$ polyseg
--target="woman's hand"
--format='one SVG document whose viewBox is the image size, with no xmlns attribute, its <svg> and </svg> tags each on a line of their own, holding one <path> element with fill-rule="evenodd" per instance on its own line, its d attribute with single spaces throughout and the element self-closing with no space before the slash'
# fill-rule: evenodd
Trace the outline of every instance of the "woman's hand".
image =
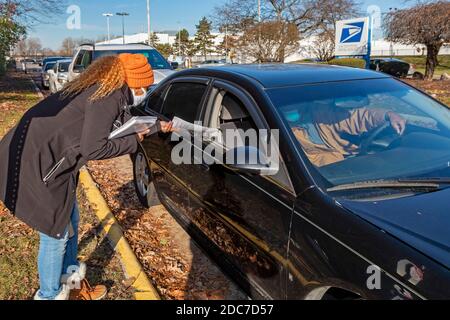
<svg viewBox="0 0 450 320">
<path fill-rule="evenodd" d="M 173 122 L 168 122 L 162 121 L 160 122 L 161 126 L 161 131 L 164 133 L 168 133 L 173 132 Z M 137 134 L 139 141 L 142 142 L 145 138 L 151 131 L 150 129 L 147 130 Z"/>
<path fill-rule="evenodd" d="M 173 123 L 172 121 L 168 122 L 162 121 L 160 123 L 161 127 L 161 131 L 164 133 L 168 133 L 173 132 Z"/>
<path fill-rule="evenodd" d="M 145 140 L 146 135 L 150 133 L 151 131 L 152 130 L 148 129 L 147 130 L 137 134 L 138 140 L 141 142 L 143 142 L 144 138 Z"/>
</svg>

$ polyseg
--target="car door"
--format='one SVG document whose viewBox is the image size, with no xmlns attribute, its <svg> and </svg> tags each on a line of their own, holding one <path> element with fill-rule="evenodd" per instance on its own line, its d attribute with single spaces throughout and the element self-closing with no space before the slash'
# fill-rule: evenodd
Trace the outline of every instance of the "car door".
<svg viewBox="0 0 450 320">
<path fill-rule="evenodd" d="M 58 63 L 55 63 L 52 69 L 51 68 L 51 72 L 48 72 L 49 76 L 49 87 L 52 93 L 54 93 L 56 90 L 57 77 L 58 67 Z"/>
<path fill-rule="evenodd" d="M 197 234 L 196 240 L 208 248 L 221 266 L 227 269 L 251 297 L 285 299 L 286 262 L 290 223 L 295 196 L 289 183 L 289 178 L 280 174 L 275 177 L 265 177 L 257 175 L 239 174 L 222 164 L 207 165 L 203 162 L 183 167 L 180 173 L 188 191 L 189 206 L 187 212 L 191 224 L 190 229 Z M 248 94 L 226 83 L 215 82 L 211 92 L 207 107 L 202 115 L 202 121 L 207 126 L 211 125 L 211 114 L 217 114 L 213 109 L 220 107 L 217 99 L 225 100 L 236 108 L 241 108 L 242 118 L 235 121 L 244 127 L 257 126 L 253 129 L 267 129 L 256 105 Z M 205 138 L 201 152 L 205 151 L 211 141 Z M 228 117 L 224 122 L 225 127 L 231 123 Z M 281 171 L 286 169 L 281 165 Z"/>
<path fill-rule="evenodd" d="M 151 160 L 151 166 L 152 178 L 161 201 L 167 208 L 178 215 L 178 218 L 185 218 L 185 211 L 188 205 L 188 200 L 187 191 L 183 182 L 185 166 L 175 164 L 172 160 L 172 149 L 176 146 L 178 142 L 172 140 L 172 134 L 159 133 L 149 137 L 143 142 L 143 146 L 148 156 Z M 150 114 L 154 114 L 167 121 L 171 121 L 175 116 L 192 123 L 196 120 L 201 110 L 208 91 L 208 87 L 209 79 L 203 78 L 178 78 L 168 85 L 166 89 L 151 97 L 148 102 L 147 110 Z M 160 109 L 157 105 L 161 105 Z"/>
</svg>

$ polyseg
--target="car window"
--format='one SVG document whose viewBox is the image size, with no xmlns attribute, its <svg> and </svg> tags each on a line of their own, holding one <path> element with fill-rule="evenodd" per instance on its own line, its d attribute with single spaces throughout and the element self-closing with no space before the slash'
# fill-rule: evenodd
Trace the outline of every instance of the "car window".
<svg viewBox="0 0 450 320">
<path fill-rule="evenodd" d="M 147 99 L 146 110 L 149 110 L 154 111 L 160 113 L 166 94 L 168 85 L 165 86 L 157 89 L 151 88 L 149 89 L 150 93 L 150 97 Z M 155 92 L 150 92 L 155 89 Z"/>
<path fill-rule="evenodd" d="M 213 137 L 214 142 L 222 144 L 226 151 L 239 146 L 253 147 L 257 148 L 265 152 L 269 152 L 260 146 L 260 132 L 255 120 L 251 115 L 247 107 L 240 98 L 231 92 L 222 89 L 216 96 L 211 112 L 205 115 L 205 122 L 210 128 L 219 130 L 221 138 Z M 279 186 L 283 186 L 288 190 L 293 190 L 292 184 L 281 154 L 279 160 L 279 171 L 270 178 Z M 203 139 L 208 142 L 208 137 Z M 256 136 L 251 133 L 256 133 Z"/>
<path fill-rule="evenodd" d="M 90 63 L 91 65 L 92 57 L 92 51 L 86 51 L 83 56 L 82 58 L 81 65 L 85 66 L 83 67 L 85 68 L 89 67 Z"/>
<path fill-rule="evenodd" d="M 174 83 L 170 88 L 164 103 L 162 114 L 169 119 L 176 117 L 180 118 L 188 122 L 193 123 L 195 122 L 197 114 L 201 106 L 202 101 L 208 85 L 197 83 L 179 82 L 181 83 Z"/>
<path fill-rule="evenodd" d="M 87 50 L 80 50 L 77 56 L 75 61 L 75 65 L 82 65 L 83 57 L 86 51 Z"/>
<path fill-rule="evenodd" d="M 47 71 L 53 68 L 55 64 L 56 63 L 53 63 L 49 62 L 51 63 L 46 63 L 45 66 L 45 71 Z"/>
<path fill-rule="evenodd" d="M 400 179 L 424 176 L 428 175 L 432 177 L 450 176 L 448 161 L 450 154 L 450 113 L 448 109 L 420 92 L 398 81 L 391 79 L 375 79 L 369 80 L 335 83 L 329 83 L 299 87 L 273 89 L 269 90 L 270 97 L 294 135 L 307 158 L 327 182 L 333 186 L 379 180 Z"/>
<path fill-rule="evenodd" d="M 105 56 L 111 56 L 118 55 L 122 53 L 142 54 L 146 57 L 148 61 L 152 68 L 157 70 L 160 69 L 172 69 L 170 65 L 167 61 L 158 51 L 154 49 L 140 50 L 128 50 L 125 49 L 121 50 L 110 50 L 94 51 L 94 60 L 98 59 Z"/>
<path fill-rule="evenodd" d="M 59 72 L 68 72 L 68 67 L 69 69 L 70 62 L 63 62 L 65 63 L 60 63 L 59 66 Z"/>
</svg>

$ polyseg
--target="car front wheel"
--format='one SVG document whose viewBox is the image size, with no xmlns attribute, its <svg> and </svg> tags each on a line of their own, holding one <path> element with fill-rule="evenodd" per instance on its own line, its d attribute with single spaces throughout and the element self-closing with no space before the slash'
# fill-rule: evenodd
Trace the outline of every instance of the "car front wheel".
<svg viewBox="0 0 450 320">
<path fill-rule="evenodd" d="M 136 192 L 140 202 L 144 206 L 148 208 L 159 203 L 153 183 L 152 179 L 151 172 L 147 159 L 143 151 L 141 149 L 132 157 L 133 161 L 134 183 Z"/>
</svg>

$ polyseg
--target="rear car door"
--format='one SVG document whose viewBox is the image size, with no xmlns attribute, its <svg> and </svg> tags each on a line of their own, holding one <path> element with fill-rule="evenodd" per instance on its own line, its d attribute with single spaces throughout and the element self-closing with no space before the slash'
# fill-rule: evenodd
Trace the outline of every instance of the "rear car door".
<svg viewBox="0 0 450 320">
<path fill-rule="evenodd" d="M 227 269 L 251 297 L 281 299 L 285 299 L 286 262 L 290 223 L 295 197 L 289 182 L 288 176 L 283 176 L 287 172 L 282 172 L 273 177 L 237 173 L 222 164 L 208 165 L 204 163 L 185 166 L 180 174 L 186 186 L 189 200 L 187 214 L 191 224 L 190 229 L 197 235 L 196 240 L 209 249 L 221 266 Z M 257 111 L 258 107 L 248 94 L 227 83 L 215 82 L 209 98 L 208 106 L 202 116 L 202 120 L 205 126 L 221 130 L 230 128 L 241 129 L 267 129 L 265 122 Z M 202 148 L 203 152 L 211 142 L 205 139 Z M 210 117 L 217 117 L 216 121 L 212 121 Z M 281 165 L 281 172 L 286 169 Z"/>
</svg>

